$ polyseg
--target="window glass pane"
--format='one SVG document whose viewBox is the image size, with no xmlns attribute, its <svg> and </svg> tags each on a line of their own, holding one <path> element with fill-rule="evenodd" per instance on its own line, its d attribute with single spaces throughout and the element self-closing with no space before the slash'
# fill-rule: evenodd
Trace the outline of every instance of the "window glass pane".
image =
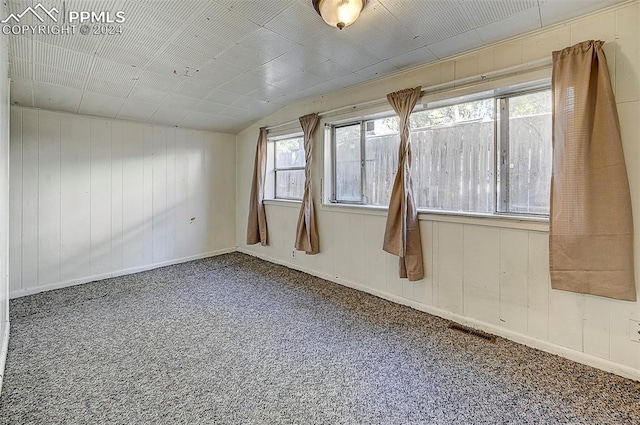
<svg viewBox="0 0 640 425">
<path fill-rule="evenodd" d="M 551 177 L 552 151 L 552 125 L 551 110 L 552 106 L 551 91 L 548 90 L 509 98 L 509 131 L 508 150 L 509 154 L 508 167 L 508 212 L 543 214 L 549 214 L 550 181 Z"/>
<path fill-rule="evenodd" d="M 361 124 L 357 124 L 335 128 L 335 137 L 336 161 L 335 166 L 336 178 L 335 185 L 336 200 L 341 201 L 360 202 L 362 199 L 361 148 L 360 142 L 361 140 Z"/>
<path fill-rule="evenodd" d="M 285 170 L 276 172 L 276 188 L 275 190 L 276 198 L 293 199 L 302 199 L 304 190 L 305 174 L 305 170 Z"/>
<path fill-rule="evenodd" d="M 381 205 L 388 206 L 395 176 L 397 169 L 399 143 L 398 124 L 398 117 L 389 117 L 365 122 L 365 180 L 366 184 L 365 191 L 365 203 L 372 205 Z"/>
<path fill-rule="evenodd" d="M 295 137 L 297 138 L 284 139 L 275 141 L 276 149 L 275 156 L 276 154 L 275 165 L 277 169 L 295 167 L 304 167 L 305 165 L 304 141 L 302 137 Z"/>
<path fill-rule="evenodd" d="M 413 185 L 416 203 L 419 208 L 454 211 L 494 213 L 494 99 L 488 99 L 460 104 L 415 113 L 411 115 L 412 171 Z"/>
</svg>

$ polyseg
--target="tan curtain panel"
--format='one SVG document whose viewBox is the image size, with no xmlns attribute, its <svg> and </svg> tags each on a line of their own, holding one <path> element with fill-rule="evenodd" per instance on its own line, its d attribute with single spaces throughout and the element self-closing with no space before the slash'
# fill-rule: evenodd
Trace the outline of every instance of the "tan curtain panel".
<svg viewBox="0 0 640 425">
<path fill-rule="evenodd" d="M 587 41 L 553 53 L 552 89 L 554 98 L 553 121 L 553 165 L 551 189 L 550 230 L 550 268 L 552 288 L 631 301 L 636 301 L 633 256 L 633 229 L 630 193 L 621 140 L 620 126 L 602 41 Z"/>
<path fill-rule="evenodd" d="M 318 114 L 314 113 L 299 118 L 300 123 L 304 134 L 305 158 L 305 184 L 303 198 L 298 220 L 295 245 L 296 250 L 305 251 L 306 254 L 315 254 L 319 253 L 319 240 L 315 216 L 312 189 L 311 168 L 312 164 L 313 134 L 319 119 Z"/>
<path fill-rule="evenodd" d="M 250 198 L 247 232 L 247 244 L 251 245 L 259 243 L 263 246 L 266 246 L 268 242 L 268 236 L 267 223 L 265 209 L 263 204 L 267 154 L 267 131 L 266 127 L 262 127 L 258 138 L 255 157 L 253 177 Z"/>
<path fill-rule="evenodd" d="M 390 201 L 385 232 L 383 250 L 399 257 L 399 274 L 401 278 L 407 278 L 411 281 L 421 280 L 424 276 L 422 249 L 420 231 L 417 210 L 414 200 L 411 175 L 411 151 L 409 138 L 410 134 L 410 115 L 420 96 L 421 86 L 388 94 L 387 99 L 400 118 L 400 142 L 398 168 L 395 178 Z"/>
</svg>

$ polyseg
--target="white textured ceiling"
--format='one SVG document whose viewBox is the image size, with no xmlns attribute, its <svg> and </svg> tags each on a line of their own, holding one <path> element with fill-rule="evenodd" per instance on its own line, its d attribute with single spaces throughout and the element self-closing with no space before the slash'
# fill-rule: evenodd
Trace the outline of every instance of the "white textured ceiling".
<svg viewBox="0 0 640 425">
<path fill-rule="evenodd" d="M 10 35 L 10 54 L 11 100 L 13 104 L 145 122 L 234 133 L 290 102 L 342 88 L 472 49 L 617 3 L 624 0 L 370 0 L 358 21 L 342 31 L 327 26 L 316 13 L 310 0 L 65 0 L 66 10 L 124 11 L 126 18 L 121 35 Z M 28 5 L 37 6 L 38 0 L 8 0 L 9 13 L 21 13 Z M 43 0 L 42 5 L 62 7 L 63 0 Z M 20 24 L 34 19 L 26 14 Z"/>
</svg>

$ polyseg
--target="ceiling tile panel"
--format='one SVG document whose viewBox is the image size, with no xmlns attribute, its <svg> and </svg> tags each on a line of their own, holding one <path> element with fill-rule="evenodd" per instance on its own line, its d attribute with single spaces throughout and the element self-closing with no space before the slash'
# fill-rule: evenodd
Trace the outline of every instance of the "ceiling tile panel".
<svg viewBox="0 0 640 425">
<path fill-rule="evenodd" d="M 475 30 L 472 30 L 427 46 L 431 52 L 439 58 L 444 58 L 450 56 L 469 50 L 480 47 L 483 45 L 482 39 L 478 35 Z"/>
<path fill-rule="evenodd" d="M 198 52 L 204 53 L 207 57 L 212 58 L 216 55 L 231 47 L 234 43 L 219 38 L 201 29 L 191 26 L 187 26 L 182 28 L 173 42 L 174 44 L 192 49 Z"/>
<path fill-rule="evenodd" d="M 191 111 L 172 106 L 164 105 L 159 109 L 149 118 L 148 122 L 154 124 L 158 124 L 174 126 L 178 124 L 187 114 L 191 112 Z"/>
<path fill-rule="evenodd" d="M 260 26 L 241 16 L 236 14 L 221 4 L 212 1 L 208 1 L 206 6 L 201 12 L 191 23 L 197 27 L 219 38 L 233 42 L 238 42 L 245 38 L 260 28 Z"/>
<path fill-rule="evenodd" d="M 294 73 L 304 71 L 291 63 L 287 64 L 286 61 L 283 61 L 276 59 L 257 68 L 250 72 L 260 78 L 263 84 L 272 84 L 287 78 Z"/>
<path fill-rule="evenodd" d="M 207 96 L 205 100 L 228 106 L 232 104 L 239 96 L 238 94 L 222 90 L 216 89 Z"/>
<path fill-rule="evenodd" d="M 34 99 L 34 107 L 51 110 L 77 113 L 82 97 L 82 90 L 45 83 L 37 81 L 33 83 Z"/>
<path fill-rule="evenodd" d="M 475 27 L 479 27 L 505 19 L 520 12 L 530 9 L 534 9 L 538 14 L 538 2 L 535 0 L 494 0 L 490 1 L 482 0 L 468 0 L 461 3 L 463 8 Z"/>
<path fill-rule="evenodd" d="M 430 51 L 428 47 L 422 47 L 412 51 L 389 59 L 389 61 L 398 67 L 398 68 L 405 69 L 432 62 L 437 60 L 438 58 Z"/>
<path fill-rule="evenodd" d="M 121 98 L 125 99 L 134 86 L 134 81 L 126 82 L 101 79 L 90 77 L 84 89 L 89 92 L 120 97 Z"/>
<path fill-rule="evenodd" d="M 149 118 L 153 115 L 159 106 L 153 103 L 143 102 L 136 101 L 128 99 L 124 103 L 122 107 L 118 113 L 117 118 L 131 120 L 136 121 L 147 122 Z"/>
<path fill-rule="evenodd" d="M 94 58 L 90 55 L 38 42 L 34 42 L 34 59 L 35 63 L 48 65 L 60 69 L 64 69 L 79 73 L 87 74 Z"/>
<path fill-rule="evenodd" d="M 219 89 L 238 94 L 246 94 L 262 86 L 262 82 L 260 78 L 254 74 L 250 73 L 246 73 L 239 76 L 220 86 L 219 85 Z"/>
<path fill-rule="evenodd" d="M 300 47 L 300 45 L 289 40 L 284 37 L 273 32 L 265 28 L 260 28 L 242 41 L 240 45 L 248 49 L 258 52 L 258 54 L 265 62 L 274 59 L 291 50 L 294 48 Z"/>
<path fill-rule="evenodd" d="M 83 89 L 86 76 L 85 74 L 59 69 L 50 66 L 39 64 L 34 65 L 34 72 L 33 77 L 34 81 L 46 83 L 53 85 L 78 89 Z"/>
<path fill-rule="evenodd" d="M 137 86 L 140 86 L 166 92 L 170 92 L 180 84 L 185 79 L 171 73 L 167 74 L 160 74 L 149 71 L 143 71 L 137 79 Z"/>
<path fill-rule="evenodd" d="M 276 16 L 291 6 L 291 0 L 270 0 L 266 1 L 262 0 L 244 0 L 240 1 L 236 0 L 218 0 L 218 3 L 220 3 L 236 14 L 245 18 L 260 26 L 264 25 Z"/>
<path fill-rule="evenodd" d="M 127 98 L 138 101 L 154 103 L 160 104 L 167 98 L 168 94 L 166 91 L 157 90 L 138 85 L 131 91 Z"/>
<path fill-rule="evenodd" d="M 103 43 L 99 46 L 96 57 L 110 61 L 132 66 L 138 68 L 142 68 L 150 62 L 154 57 L 143 50 L 128 49 L 117 44 Z"/>
<path fill-rule="evenodd" d="M 130 65 L 118 63 L 102 59 L 95 58 L 93 64 L 90 76 L 96 79 L 101 79 L 107 81 L 112 81 L 115 83 L 121 83 L 126 86 L 137 80 L 140 70 L 137 68 Z"/>
<path fill-rule="evenodd" d="M 324 81 L 330 80 L 334 78 L 338 75 L 343 75 L 349 73 L 349 71 L 335 62 L 331 60 L 327 60 L 319 64 L 308 68 L 305 71 L 319 77 Z"/>
<path fill-rule="evenodd" d="M 180 85 L 175 89 L 175 92 L 183 96 L 195 99 L 203 99 L 207 97 L 214 89 L 214 87 L 207 86 L 201 83 L 193 82 L 189 79 L 184 79 Z"/>
<path fill-rule="evenodd" d="M 539 0 L 540 12 L 543 26 L 549 26 L 567 19 L 594 11 L 623 2 L 625 0 Z"/>
<path fill-rule="evenodd" d="M 277 63 L 286 66 L 291 66 L 303 69 L 308 69 L 329 60 L 313 49 L 300 46 L 292 49 L 270 62 L 268 63 Z"/>
<path fill-rule="evenodd" d="M 10 68 L 9 70 L 11 78 L 17 78 L 32 79 L 32 62 L 14 58 L 10 63 Z"/>
<path fill-rule="evenodd" d="M 399 19 L 405 17 L 409 14 L 414 16 L 417 19 L 423 19 L 457 7 L 466 0 L 444 0 L 426 1 L 419 5 L 416 4 L 416 0 L 379 0 L 380 3 Z"/>
<path fill-rule="evenodd" d="M 48 35 L 35 35 L 31 38 L 36 41 L 59 47 L 64 48 L 70 51 L 93 55 L 97 50 L 101 36 L 95 36 L 91 35 L 83 36 L 79 34 L 71 35 L 52 34 Z"/>
<path fill-rule="evenodd" d="M 137 2 L 150 9 L 163 14 L 173 19 L 181 21 L 190 21 L 194 16 L 198 16 L 202 11 L 206 4 L 206 2 L 199 0 L 182 0 L 178 1 L 174 0 L 134 0 Z M 124 12 L 128 12 L 126 8 Z"/>
<path fill-rule="evenodd" d="M 197 105 L 195 109 L 197 111 L 209 114 L 215 114 L 219 113 L 230 105 L 225 105 L 217 103 L 204 100 Z"/>
<path fill-rule="evenodd" d="M 200 102 L 200 100 L 187 97 L 175 94 L 171 94 L 163 101 L 163 107 L 170 107 L 183 110 L 190 110 L 195 109 Z"/>
<path fill-rule="evenodd" d="M 216 61 L 227 63 L 243 71 L 247 71 L 260 66 L 269 61 L 262 56 L 260 51 L 255 49 L 245 47 L 241 45 L 236 45 L 216 57 Z"/>
<path fill-rule="evenodd" d="M 364 9 L 358 20 L 358 24 L 348 28 L 348 31 L 340 31 L 336 34 L 340 36 L 348 43 L 357 45 L 373 54 L 377 57 L 385 59 L 399 55 L 416 49 L 423 46 L 422 41 L 419 37 L 416 37 L 403 25 L 380 3 L 374 3 Z M 376 28 L 376 34 L 374 39 L 371 35 L 371 27 Z"/>
<path fill-rule="evenodd" d="M 139 34 L 143 34 L 148 37 L 163 40 L 169 39 L 176 32 L 176 27 L 182 25 L 180 21 L 178 21 L 173 17 L 156 9 L 131 0 L 127 0 L 122 8 L 126 16 L 126 20 L 123 24 L 123 35 L 131 30 Z"/>
<path fill-rule="evenodd" d="M 135 51 L 146 57 L 154 57 L 158 55 L 158 50 L 164 46 L 167 40 L 159 37 L 156 37 L 137 29 L 127 21 L 122 33 L 122 35 L 105 37 L 103 41 L 106 44 L 112 44 L 131 51 Z"/>
<path fill-rule="evenodd" d="M 215 127 L 217 131 L 226 132 L 231 132 L 235 133 L 238 126 L 242 125 L 242 120 L 237 120 L 234 122 L 227 117 L 221 116 L 217 114 L 209 114 L 196 111 L 192 111 L 183 118 L 178 124 L 179 127 L 183 127 L 202 130 L 207 130 Z"/>
<path fill-rule="evenodd" d="M 9 42 L 9 56 L 11 59 L 16 58 L 30 61 L 32 60 L 33 44 L 31 39 L 26 37 L 15 35 L 11 35 Z"/>
<path fill-rule="evenodd" d="M 323 40 L 335 44 L 341 39 L 335 34 L 335 29 L 333 30 L 326 25 L 322 19 L 318 16 L 310 2 L 293 1 L 291 6 L 265 25 L 265 27 L 278 34 L 288 39 L 311 49 L 317 53 L 316 43 Z"/>
<path fill-rule="evenodd" d="M 507 38 L 520 34 L 524 31 L 530 31 L 541 28 L 540 15 L 537 7 L 531 8 L 515 14 L 499 21 L 480 27 L 476 28 L 476 31 L 485 44 L 487 44 Z"/>
<path fill-rule="evenodd" d="M 117 114 L 124 102 L 124 98 L 95 93 L 90 93 L 84 92 L 80 106 L 79 113 L 84 114 L 110 118 L 114 118 Z"/>
</svg>

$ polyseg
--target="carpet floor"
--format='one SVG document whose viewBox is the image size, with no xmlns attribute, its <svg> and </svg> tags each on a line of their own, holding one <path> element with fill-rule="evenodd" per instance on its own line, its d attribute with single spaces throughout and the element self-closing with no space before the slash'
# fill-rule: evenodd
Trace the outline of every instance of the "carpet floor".
<svg viewBox="0 0 640 425">
<path fill-rule="evenodd" d="M 246 255 L 235 253 L 11 300 L 11 334 L 4 384 L 0 400 L 0 424 L 139 424 L 144 423 L 201 424 L 640 424 L 640 384 L 502 339 L 493 344 L 447 329 L 445 320 Z"/>
</svg>

